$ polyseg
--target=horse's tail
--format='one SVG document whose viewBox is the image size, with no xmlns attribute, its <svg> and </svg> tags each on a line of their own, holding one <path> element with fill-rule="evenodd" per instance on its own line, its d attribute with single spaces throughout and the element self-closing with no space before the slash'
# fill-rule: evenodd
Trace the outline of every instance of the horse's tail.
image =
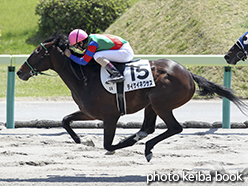
<svg viewBox="0 0 248 186">
<path fill-rule="evenodd" d="M 244 110 L 248 110 L 248 105 L 242 101 L 239 97 L 235 96 L 232 90 L 226 87 L 213 83 L 201 76 L 194 74 L 191 72 L 190 72 L 194 80 L 198 85 L 199 88 L 198 93 L 201 96 L 211 96 L 215 94 L 215 93 L 220 96 L 223 97 L 224 97 L 231 101 L 240 109 L 243 114 L 248 115 L 246 114 L 245 114 Z"/>
</svg>

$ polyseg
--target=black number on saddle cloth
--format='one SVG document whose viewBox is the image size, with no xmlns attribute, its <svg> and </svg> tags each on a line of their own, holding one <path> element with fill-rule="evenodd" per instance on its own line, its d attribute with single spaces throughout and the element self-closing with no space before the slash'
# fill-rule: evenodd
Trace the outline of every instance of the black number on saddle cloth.
<svg viewBox="0 0 248 186">
<path fill-rule="evenodd" d="M 136 72 L 141 73 L 139 72 L 144 72 L 144 75 L 138 75 L 137 78 L 140 79 L 146 79 L 149 75 L 149 71 L 146 69 L 142 68 L 139 66 L 130 65 L 126 65 L 126 67 L 130 67 L 131 71 L 131 77 L 132 81 L 133 81 L 137 80 L 135 78 L 135 69 L 136 67 Z"/>
</svg>

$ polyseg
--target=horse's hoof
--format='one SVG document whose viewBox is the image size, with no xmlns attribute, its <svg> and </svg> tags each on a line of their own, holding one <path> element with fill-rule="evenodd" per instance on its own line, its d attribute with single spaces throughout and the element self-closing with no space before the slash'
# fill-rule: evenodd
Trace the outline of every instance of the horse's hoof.
<svg viewBox="0 0 248 186">
<path fill-rule="evenodd" d="M 76 138 L 73 138 L 75 142 L 75 143 L 80 144 L 81 142 L 80 138 L 78 137 L 74 137 Z"/>
<path fill-rule="evenodd" d="M 146 155 L 146 158 L 147 162 L 150 162 L 151 158 L 152 160 L 153 154 L 151 151 L 150 153 Z"/>
<path fill-rule="evenodd" d="M 107 155 L 111 155 L 115 154 L 115 151 L 108 151 L 104 154 Z"/>
</svg>

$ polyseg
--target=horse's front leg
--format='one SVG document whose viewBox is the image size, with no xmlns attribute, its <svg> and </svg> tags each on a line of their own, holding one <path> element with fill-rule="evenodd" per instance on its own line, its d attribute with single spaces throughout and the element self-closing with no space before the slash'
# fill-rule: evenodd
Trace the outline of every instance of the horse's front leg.
<svg viewBox="0 0 248 186">
<path fill-rule="evenodd" d="M 112 144 L 115 134 L 117 122 L 119 118 L 119 116 L 111 116 L 113 117 L 106 118 L 103 120 L 104 130 L 104 148 L 110 152 L 111 155 L 112 153 L 116 148 L 112 145 Z"/>
<path fill-rule="evenodd" d="M 76 143 L 80 143 L 81 142 L 79 137 L 72 129 L 70 125 L 70 124 L 72 121 L 87 120 L 93 120 L 92 118 L 86 115 L 82 112 L 80 111 L 78 111 L 73 113 L 69 115 L 68 115 L 63 118 L 62 123 L 63 128 L 67 131 Z"/>
</svg>

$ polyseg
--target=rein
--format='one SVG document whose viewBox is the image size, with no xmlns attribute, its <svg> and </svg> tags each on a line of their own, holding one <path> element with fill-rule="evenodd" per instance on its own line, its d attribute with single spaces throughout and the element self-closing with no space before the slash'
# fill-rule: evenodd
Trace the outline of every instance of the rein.
<svg viewBox="0 0 248 186">
<path fill-rule="evenodd" d="M 31 69 L 30 74 L 32 77 L 35 76 L 37 76 L 39 73 L 40 75 L 53 76 L 54 78 L 54 75 L 51 75 L 46 73 L 40 72 L 38 71 L 29 64 L 27 60 L 25 60 L 25 62 L 30 68 Z"/>
<path fill-rule="evenodd" d="M 82 78 L 80 78 L 77 74 L 77 73 L 72 65 L 72 63 L 70 63 L 70 67 L 73 73 L 78 80 L 81 81 L 83 80 L 84 81 L 84 85 L 87 86 L 88 83 L 87 82 L 88 80 L 84 73 L 84 72 L 81 65 L 79 65 L 80 72 L 82 76 Z"/>
</svg>

